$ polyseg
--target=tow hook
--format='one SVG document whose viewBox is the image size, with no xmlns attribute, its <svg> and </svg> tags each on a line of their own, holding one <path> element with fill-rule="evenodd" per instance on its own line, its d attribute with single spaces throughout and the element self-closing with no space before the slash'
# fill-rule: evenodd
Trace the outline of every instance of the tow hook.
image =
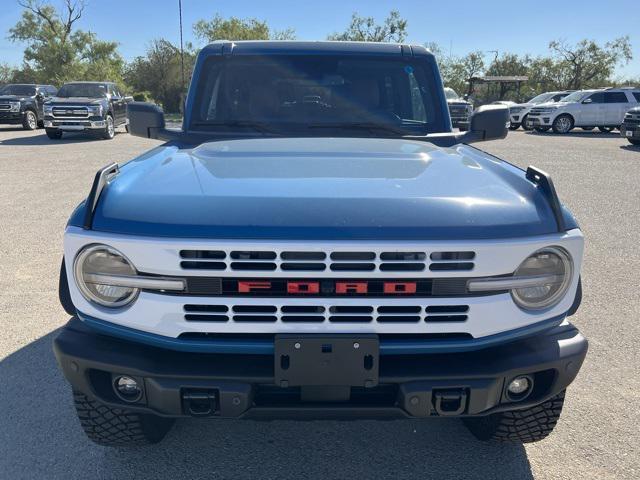
<svg viewBox="0 0 640 480">
<path fill-rule="evenodd" d="M 434 407 L 439 416 L 453 416 L 462 414 L 465 411 L 467 402 L 467 394 L 465 390 L 461 389 L 451 389 L 449 390 L 444 390 L 434 391 L 433 395 L 434 403 Z"/>
<path fill-rule="evenodd" d="M 185 413 L 194 416 L 209 416 L 214 415 L 216 411 L 217 397 L 216 391 L 212 390 L 185 390 L 182 394 L 183 409 Z"/>
</svg>

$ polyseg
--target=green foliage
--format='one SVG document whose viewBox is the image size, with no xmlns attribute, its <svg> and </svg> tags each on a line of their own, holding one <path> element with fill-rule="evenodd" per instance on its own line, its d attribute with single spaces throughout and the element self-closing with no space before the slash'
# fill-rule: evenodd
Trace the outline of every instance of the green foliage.
<svg viewBox="0 0 640 480">
<path fill-rule="evenodd" d="M 84 0 L 65 0 L 63 9 L 57 10 L 53 5 L 35 0 L 25 0 L 18 3 L 24 8 L 21 19 L 9 32 L 9 39 L 15 42 L 23 42 L 27 45 L 24 52 L 24 62 L 21 77 L 40 83 L 51 83 L 59 85 L 69 80 L 107 80 L 120 81 L 124 61 L 117 51 L 117 43 L 98 40 L 94 33 L 76 29 L 75 24 L 82 16 L 85 6 Z"/>
<path fill-rule="evenodd" d="M 14 69 L 7 64 L 3 63 L 0 63 L 0 85 L 3 85 L 12 82 L 15 73 Z"/>
<path fill-rule="evenodd" d="M 329 36 L 327 40 L 346 41 L 392 42 L 400 43 L 406 40 L 407 32 L 407 20 L 403 19 L 397 10 L 392 10 L 382 24 L 376 24 L 374 17 L 361 17 L 355 12 L 352 14 L 351 23 L 343 33 L 335 33 Z"/>
<path fill-rule="evenodd" d="M 209 20 L 200 20 L 194 24 L 193 29 L 195 36 L 200 39 L 210 42 L 217 40 L 295 40 L 295 31 L 291 28 L 281 31 L 272 31 L 265 21 L 254 19 L 241 19 L 236 17 L 232 17 L 225 19 L 218 15 Z"/>
<path fill-rule="evenodd" d="M 155 39 L 149 46 L 144 56 L 139 56 L 126 66 L 124 73 L 125 82 L 132 87 L 134 92 L 138 92 L 138 96 L 145 94 L 148 100 L 152 99 L 161 105 L 168 112 L 181 112 L 187 86 L 189 82 L 196 56 L 194 48 L 188 43 L 184 56 L 185 82 L 183 86 L 180 49 L 165 39 Z"/>
</svg>

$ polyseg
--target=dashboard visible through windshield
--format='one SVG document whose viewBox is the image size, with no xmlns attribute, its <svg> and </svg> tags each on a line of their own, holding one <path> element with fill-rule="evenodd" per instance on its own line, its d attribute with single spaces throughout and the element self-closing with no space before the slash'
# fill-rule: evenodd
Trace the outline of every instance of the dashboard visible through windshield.
<svg viewBox="0 0 640 480">
<path fill-rule="evenodd" d="M 310 131 L 318 129 L 353 129 L 385 130 L 393 134 L 421 134 L 444 130 L 444 121 L 433 69 L 426 60 L 396 57 L 374 57 L 274 55 L 266 56 L 211 57 L 205 64 L 197 90 L 191 125 L 192 130 L 207 131 L 246 128 L 275 131 L 279 133 Z"/>
</svg>

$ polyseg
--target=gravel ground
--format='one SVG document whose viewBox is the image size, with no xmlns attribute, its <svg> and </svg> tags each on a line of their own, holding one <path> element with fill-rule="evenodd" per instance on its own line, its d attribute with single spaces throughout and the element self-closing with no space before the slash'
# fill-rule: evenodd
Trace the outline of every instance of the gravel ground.
<svg viewBox="0 0 640 480">
<path fill-rule="evenodd" d="M 482 148 L 520 166 L 535 165 L 553 174 L 557 190 L 578 218 L 587 239 L 586 263 L 583 268 L 584 299 L 580 312 L 572 319 L 590 340 L 590 351 L 579 377 L 569 390 L 562 418 L 553 436 L 540 443 L 526 446 L 479 443 L 457 420 L 320 422 L 180 421 L 160 446 L 135 449 L 107 449 L 90 444 L 80 429 L 71 402 L 70 390 L 57 369 L 51 350 L 52 338 L 68 318 L 57 302 L 57 283 L 64 225 L 71 211 L 88 192 L 95 170 L 111 161 L 124 161 L 158 144 L 121 133 L 112 141 L 92 140 L 78 136 L 51 143 L 42 133 L 0 127 L 0 390 L 0 478 L 232 478 L 376 478 L 587 479 L 640 478 L 639 347 L 640 297 L 637 292 L 640 275 L 640 194 L 636 184 L 640 174 L 640 151 L 616 135 L 576 133 L 560 136 L 511 132 L 506 140 L 478 145 Z"/>
</svg>

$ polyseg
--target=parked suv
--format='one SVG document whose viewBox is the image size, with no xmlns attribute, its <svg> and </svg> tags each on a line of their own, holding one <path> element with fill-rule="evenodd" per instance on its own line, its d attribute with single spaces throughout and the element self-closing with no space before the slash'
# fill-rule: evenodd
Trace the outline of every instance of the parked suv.
<svg viewBox="0 0 640 480">
<path fill-rule="evenodd" d="M 527 124 L 539 131 L 546 131 L 552 128 L 555 133 L 567 133 L 575 127 L 581 127 L 585 130 L 591 130 L 597 126 L 601 132 L 610 132 L 622 124 L 625 113 L 640 102 L 640 88 L 611 88 L 577 91 L 567 96 L 559 102 L 542 104 L 532 108 L 528 116 Z"/>
<path fill-rule="evenodd" d="M 510 130 L 517 130 L 521 125 L 524 130 L 531 130 L 527 123 L 528 114 L 533 107 L 540 104 L 560 101 L 562 99 L 571 93 L 571 91 L 556 91 L 543 93 L 534 97 L 527 102 L 510 106 Z"/>
<path fill-rule="evenodd" d="M 66 228 L 59 298 L 71 319 L 53 342 L 57 361 L 71 385 L 80 423 L 91 440 L 104 445 L 158 442 L 177 418 L 356 418 L 459 417 L 478 438 L 529 442 L 544 439 L 558 422 L 567 388 L 577 375 L 587 351 L 587 340 L 567 320 L 579 307 L 583 236 L 573 216 L 560 202 L 549 175 L 531 166 L 525 171 L 467 144 L 507 136 L 508 108 L 484 105 L 473 113 L 467 133 L 452 132 L 445 95 L 434 56 L 421 46 L 352 42 L 217 42 L 203 49 L 197 57 L 181 130 L 167 130 L 161 108 L 137 101 L 129 105 L 131 134 L 169 142 L 119 166 L 116 162 L 98 171 L 86 200 L 73 212 Z"/>
<path fill-rule="evenodd" d="M 622 124 L 620 128 L 621 136 L 625 137 L 631 144 L 636 145 L 640 145 L 640 106 L 634 108 L 630 110 L 626 113 Z"/>
<path fill-rule="evenodd" d="M 47 136 L 51 139 L 61 139 L 64 132 L 82 132 L 95 133 L 106 139 L 112 139 L 115 135 L 115 128 L 122 126 L 128 129 L 127 104 L 133 99 L 123 95 L 116 84 L 111 82 L 71 82 L 62 86 L 56 96 L 44 107 L 45 120 L 44 124 Z"/>
<path fill-rule="evenodd" d="M 462 131 L 467 131 L 469 124 L 469 118 L 473 110 L 473 105 L 469 102 L 458 95 L 456 91 L 446 86 L 444 89 L 450 115 L 452 126 Z"/>
<path fill-rule="evenodd" d="M 20 125 L 27 130 L 34 130 L 39 127 L 43 127 L 44 116 L 43 107 L 46 100 L 57 93 L 57 89 L 51 85 L 23 84 L 10 84 L 0 87 L 0 124 L 15 124 Z"/>
</svg>

